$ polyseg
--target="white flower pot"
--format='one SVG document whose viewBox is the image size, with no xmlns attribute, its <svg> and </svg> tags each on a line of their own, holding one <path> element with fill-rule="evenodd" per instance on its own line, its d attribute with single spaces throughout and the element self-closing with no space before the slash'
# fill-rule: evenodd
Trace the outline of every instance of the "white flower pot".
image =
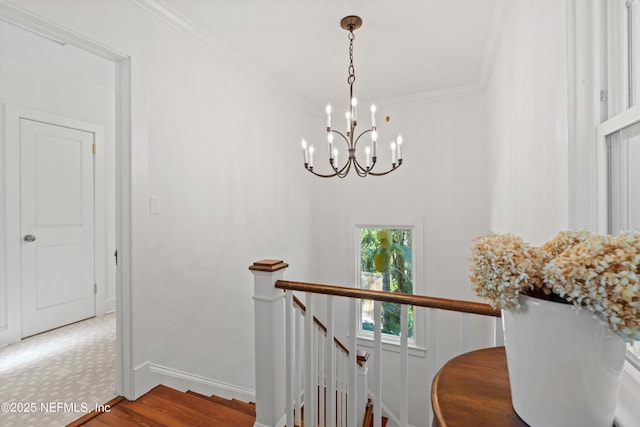
<svg viewBox="0 0 640 427">
<path fill-rule="evenodd" d="M 610 330 L 607 325 L 588 311 L 571 305 L 552 302 L 530 297 L 520 296 L 521 310 L 503 310 L 502 315 L 509 376 L 514 410 L 531 427 L 612 427 L 623 368 L 626 347 L 622 339 Z"/>
</svg>

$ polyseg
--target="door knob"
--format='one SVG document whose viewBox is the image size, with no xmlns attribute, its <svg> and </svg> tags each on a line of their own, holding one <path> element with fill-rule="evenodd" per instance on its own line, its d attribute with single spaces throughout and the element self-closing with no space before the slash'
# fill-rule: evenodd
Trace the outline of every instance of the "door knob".
<svg viewBox="0 0 640 427">
<path fill-rule="evenodd" d="M 29 235 L 25 235 L 23 239 L 26 242 L 32 242 L 36 240 L 36 237 L 34 235 L 28 234 Z"/>
</svg>

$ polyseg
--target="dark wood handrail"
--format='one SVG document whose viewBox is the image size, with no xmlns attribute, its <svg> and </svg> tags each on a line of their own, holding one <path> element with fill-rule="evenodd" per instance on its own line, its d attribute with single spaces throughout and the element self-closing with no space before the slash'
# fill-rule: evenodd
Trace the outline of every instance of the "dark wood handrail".
<svg viewBox="0 0 640 427">
<path fill-rule="evenodd" d="M 279 289 L 297 291 L 328 295 L 379 301 L 384 302 L 404 304 L 460 312 L 497 317 L 501 317 L 501 312 L 487 304 L 475 302 L 407 294 L 344 287 L 329 285 L 298 282 L 282 280 L 276 280 L 275 287 Z"/>
</svg>

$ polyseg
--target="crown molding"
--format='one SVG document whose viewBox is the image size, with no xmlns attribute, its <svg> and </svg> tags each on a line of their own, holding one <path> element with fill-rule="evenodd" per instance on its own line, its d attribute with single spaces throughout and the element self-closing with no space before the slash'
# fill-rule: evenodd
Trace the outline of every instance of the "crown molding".
<svg viewBox="0 0 640 427">
<path fill-rule="evenodd" d="M 484 88 L 481 84 L 476 83 L 469 85 L 456 87 L 439 90 L 425 92 L 404 96 L 384 99 L 376 101 L 376 105 L 386 105 L 403 104 L 408 105 L 413 104 L 417 104 L 439 100 L 451 99 L 464 96 L 480 93 Z"/>
<path fill-rule="evenodd" d="M 127 58 L 127 55 L 117 51 L 97 41 L 70 30 L 63 26 L 57 24 L 15 4 L 10 3 L 4 0 L 0 0 L 0 20 L 21 28 L 36 35 L 47 39 L 62 46 L 69 44 L 105 59 L 116 62 Z"/>
<path fill-rule="evenodd" d="M 247 59 L 221 40 L 215 37 L 187 18 L 161 0 L 130 0 L 135 4 L 147 12 L 158 18 L 171 27 L 189 38 L 211 52 L 217 54 L 221 54 L 227 57 L 242 68 L 269 85 L 310 114 L 315 114 L 315 109 L 302 99 L 269 74 L 265 72 L 255 64 Z"/>
</svg>

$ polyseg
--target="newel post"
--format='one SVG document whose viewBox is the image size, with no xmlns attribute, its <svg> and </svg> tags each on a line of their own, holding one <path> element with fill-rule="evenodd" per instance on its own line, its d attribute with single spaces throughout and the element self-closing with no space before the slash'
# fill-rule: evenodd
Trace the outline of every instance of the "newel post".
<svg viewBox="0 0 640 427">
<path fill-rule="evenodd" d="M 289 265 L 280 260 L 262 260 L 256 262 L 249 268 L 254 275 L 255 341 L 256 410 L 256 418 L 255 427 L 273 427 L 279 424 L 282 425 L 285 417 L 285 322 L 284 292 L 274 287 L 275 281 L 283 279 L 285 270 Z"/>
</svg>

